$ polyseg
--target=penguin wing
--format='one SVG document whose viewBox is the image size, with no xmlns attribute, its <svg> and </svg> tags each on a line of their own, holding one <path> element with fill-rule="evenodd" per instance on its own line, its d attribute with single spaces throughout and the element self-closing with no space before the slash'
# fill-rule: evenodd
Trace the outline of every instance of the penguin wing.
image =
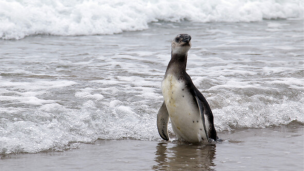
<svg viewBox="0 0 304 171">
<path fill-rule="evenodd" d="M 158 112 L 157 117 L 157 126 L 159 134 L 161 137 L 163 139 L 168 141 L 169 139 L 167 128 L 168 125 L 169 115 L 165 104 L 164 101 L 161 107 Z"/>
<path fill-rule="evenodd" d="M 208 141 L 209 141 L 209 138 L 208 133 L 206 127 L 204 113 L 204 107 L 198 96 L 197 96 L 195 92 L 195 97 L 199 110 L 200 116 L 201 114 L 204 129 L 205 133 L 206 136 Z"/>
<path fill-rule="evenodd" d="M 213 115 L 210 107 L 208 103 L 204 97 L 199 91 L 196 87 L 194 90 L 194 94 L 199 110 L 200 113 L 202 118 L 204 128 L 206 136 L 209 142 L 210 140 L 210 138 L 217 140 L 216 129 L 215 131 L 213 120 Z M 206 127 L 206 123 L 208 123 L 209 127 L 207 129 Z"/>
<path fill-rule="evenodd" d="M 165 103 L 164 101 L 158 112 L 157 117 L 157 127 L 159 135 L 163 138 L 162 139 L 169 141 L 167 140 L 169 140 L 168 131 L 168 126 L 169 116 L 167 108 Z"/>
</svg>

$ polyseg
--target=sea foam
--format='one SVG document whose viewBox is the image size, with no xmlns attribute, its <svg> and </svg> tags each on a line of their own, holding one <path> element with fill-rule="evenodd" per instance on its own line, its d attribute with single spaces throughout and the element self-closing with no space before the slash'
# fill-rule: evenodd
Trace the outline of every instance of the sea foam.
<svg viewBox="0 0 304 171">
<path fill-rule="evenodd" d="M 188 20 L 196 22 L 243 22 L 260 21 L 264 19 L 272 19 L 303 18 L 304 7 L 301 0 L 282 1 L 264 0 L 254 0 L 250 1 L 238 0 L 217 0 L 213 1 L 203 0 L 186 1 L 180 0 L 173 1 L 169 0 L 164 0 L 160 1 L 156 0 L 149 1 L 141 0 L 128 1 L 118 0 L 106 1 L 92 0 L 88 1 L 84 0 L 55 0 L 51 1 L 39 0 L 26 1 L 10 0 L 0 1 L 0 39 L 21 39 L 26 36 L 40 34 L 69 36 L 78 35 L 112 34 L 127 31 L 143 30 L 148 28 L 148 23 L 160 21 L 177 22 L 184 20 Z"/>
</svg>

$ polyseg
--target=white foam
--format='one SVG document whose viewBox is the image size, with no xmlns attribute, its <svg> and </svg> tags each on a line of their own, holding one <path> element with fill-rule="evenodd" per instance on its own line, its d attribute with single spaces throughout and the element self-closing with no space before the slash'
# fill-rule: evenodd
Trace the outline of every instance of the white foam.
<svg viewBox="0 0 304 171">
<path fill-rule="evenodd" d="M 299 122 L 304 122 L 304 115 L 299 115 L 298 110 L 303 111 L 304 107 L 299 106 L 298 102 L 296 102 L 285 99 L 280 103 L 269 103 L 269 102 L 274 100 L 270 98 L 267 105 L 263 99 L 267 99 L 267 97 L 263 97 L 260 95 L 251 98 L 252 100 L 247 102 L 243 102 L 242 105 L 235 104 L 231 103 L 230 105 L 221 109 L 217 109 L 213 110 L 215 123 L 217 130 L 230 130 L 234 128 L 264 128 L 270 126 L 278 125 L 283 124 L 287 124 L 295 120 Z M 299 102 L 304 102 L 302 97 Z M 236 98 L 234 99 L 239 101 L 241 100 Z"/>
<path fill-rule="evenodd" d="M 86 88 L 82 90 L 80 91 L 82 92 L 76 92 L 75 95 L 77 97 L 86 98 L 90 98 L 98 100 L 100 100 L 104 98 L 104 96 L 100 94 L 94 94 L 90 93 L 92 92 L 92 89 L 90 88 Z"/>
<path fill-rule="evenodd" d="M 53 89 L 67 87 L 76 84 L 76 82 L 72 81 L 45 81 L 23 82 L 13 82 L 9 80 L 3 79 L 1 80 L 0 93 L 0 101 L 2 101 L 2 103 L 10 103 L 28 105 L 35 105 L 37 106 L 47 104 L 51 104 L 57 102 L 54 100 L 49 100 L 41 98 L 40 96 L 48 92 L 48 90 Z M 12 108 L 10 107 L 5 110 L 1 110 L 0 113 L 16 113 L 16 111 L 19 111 Z"/>
<path fill-rule="evenodd" d="M 1 87 L 8 87 L 11 89 L 16 89 L 33 90 L 46 89 L 59 88 L 69 86 L 76 84 L 77 83 L 73 81 L 69 81 L 63 80 L 65 81 L 60 80 L 56 81 L 44 81 L 26 82 L 14 82 L 7 80 L 3 80 L 1 83 Z"/>
<path fill-rule="evenodd" d="M 55 101 L 51 100 L 46 100 L 40 99 L 36 97 L 32 96 L 21 97 L 5 96 L 0 96 L 0 99 L 3 101 L 19 101 L 20 103 L 29 104 L 36 105 L 40 105 L 46 103 L 52 103 Z"/>
<path fill-rule="evenodd" d="M 264 19 L 290 18 L 303 17 L 304 7 L 300 0 L 287 1 L 259 0 L 250 1 L 236 0 L 225 0 L 211 1 L 203 0 L 185 1 L 181 0 L 173 1 L 168 0 L 158 1 L 147 1 L 143 0 L 129 1 L 118 0 L 106 1 L 90 0 L 92 1 L 62 1 L 56 0 L 52 1 L 34 0 L 25 2 L 16 0 L 10 1 L 5 0 L 0 2 L 0 38 L 5 39 L 20 39 L 30 35 L 40 34 L 63 35 L 82 35 L 105 34 L 121 33 L 123 31 L 130 31 L 147 29 L 150 22 L 162 20 L 173 22 L 178 22 L 182 20 L 188 20 L 198 22 L 240 22 L 260 21 Z"/>
</svg>

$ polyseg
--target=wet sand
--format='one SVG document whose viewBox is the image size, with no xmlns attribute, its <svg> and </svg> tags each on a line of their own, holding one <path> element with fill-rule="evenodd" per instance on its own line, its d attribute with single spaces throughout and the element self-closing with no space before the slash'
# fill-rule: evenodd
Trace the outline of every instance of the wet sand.
<svg viewBox="0 0 304 171">
<path fill-rule="evenodd" d="M 79 144 L 79 148 L 61 152 L 48 151 L 35 154 L 14 154 L 1 156 L 0 165 L 0 171 L 15 170 L 39 170 L 43 171 L 52 170 L 221 170 L 285 170 L 304 170 L 304 125 L 293 123 L 286 126 L 282 126 L 262 129 L 246 129 L 219 133 L 220 138 L 224 139 L 223 143 L 218 143 L 214 145 L 200 145 L 188 144 L 175 141 L 171 142 L 159 141 L 115 140 L 99 140 L 92 144 Z"/>
</svg>

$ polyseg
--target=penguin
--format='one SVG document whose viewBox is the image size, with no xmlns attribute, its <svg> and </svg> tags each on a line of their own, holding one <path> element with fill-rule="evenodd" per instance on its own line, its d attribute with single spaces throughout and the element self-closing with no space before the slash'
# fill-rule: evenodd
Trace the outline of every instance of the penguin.
<svg viewBox="0 0 304 171">
<path fill-rule="evenodd" d="M 166 72 L 161 87 L 164 101 L 159 110 L 157 116 L 157 126 L 159 134 L 161 138 L 168 141 L 169 139 L 167 128 L 169 119 L 170 118 L 173 130 L 179 140 L 180 140 L 192 143 L 216 141 L 218 139 L 214 124 L 213 114 L 209 105 L 205 98 L 195 86 L 186 71 L 188 52 L 191 47 L 191 36 L 187 34 L 178 34 L 172 42 L 171 47 L 171 59 L 167 67 Z"/>
</svg>

